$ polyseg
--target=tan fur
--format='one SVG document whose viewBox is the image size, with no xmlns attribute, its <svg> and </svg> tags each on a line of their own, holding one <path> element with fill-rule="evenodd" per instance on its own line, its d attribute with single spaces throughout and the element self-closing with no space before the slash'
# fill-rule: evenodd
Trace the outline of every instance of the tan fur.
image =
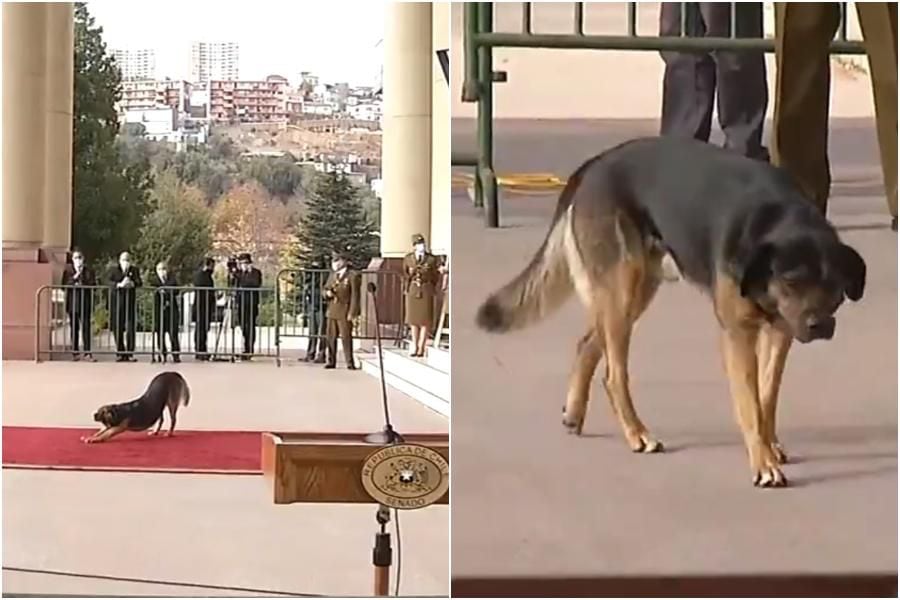
<svg viewBox="0 0 900 600">
<path fill-rule="evenodd" d="M 714 291 L 715 308 L 722 327 L 722 351 L 737 420 L 742 432 L 749 459 L 754 484 L 765 486 L 781 486 L 786 484 L 786 479 L 779 467 L 779 458 L 773 449 L 774 439 L 774 417 L 771 422 L 772 430 L 770 436 L 760 400 L 760 389 L 766 389 L 773 414 L 780 374 L 777 378 L 763 376 L 761 385 L 759 346 L 761 335 L 765 322 L 759 310 L 741 295 L 738 286 L 729 275 L 719 272 Z M 778 370 L 782 370 L 787 351 L 782 352 L 767 331 L 763 346 L 763 358 L 772 364 L 772 375 Z"/>
</svg>

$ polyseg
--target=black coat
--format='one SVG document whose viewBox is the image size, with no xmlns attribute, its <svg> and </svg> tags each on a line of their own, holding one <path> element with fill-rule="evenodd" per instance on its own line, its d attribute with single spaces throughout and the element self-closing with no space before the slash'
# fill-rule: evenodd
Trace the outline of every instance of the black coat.
<svg viewBox="0 0 900 600">
<path fill-rule="evenodd" d="M 63 286 L 76 286 L 76 288 L 67 288 L 65 293 L 66 299 L 66 312 L 71 316 L 77 308 L 81 314 L 91 314 L 93 307 L 93 289 L 75 289 L 81 286 L 96 286 L 96 279 L 94 273 L 88 266 L 84 265 L 80 274 L 77 274 L 74 265 L 67 265 L 63 273 L 62 282 Z"/>
<path fill-rule="evenodd" d="M 262 283 L 262 275 L 260 269 L 252 268 L 246 272 L 242 271 L 238 273 L 236 283 L 238 288 L 249 288 L 238 291 L 237 296 L 237 310 L 242 315 L 256 314 L 259 310 L 260 298 L 260 292 L 253 289 L 260 288 Z"/>
<path fill-rule="evenodd" d="M 136 266 L 130 265 L 127 272 L 123 272 L 120 266 L 116 265 L 111 271 L 108 280 L 109 284 L 113 287 L 110 299 L 110 313 L 113 320 L 120 314 L 119 311 L 126 311 L 133 314 L 136 308 L 136 290 L 143 285 L 139 270 Z M 124 280 L 127 275 L 134 284 L 134 287 L 126 288 L 118 288 L 117 285 Z"/>
<path fill-rule="evenodd" d="M 180 321 L 180 292 L 177 290 L 168 290 L 156 289 L 154 295 L 154 322 L 158 323 L 160 319 L 165 319 L 167 322 L 171 319 L 174 323 L 174 325 L 177 329 Z M 174 287 L 179 286 L 174 274 L 168 273 L 166 277 L 165 281 L 161 281 L 155 273 L 151 280 L 151 284 L 153 288 Z M 171 313 L 174 309 L 174 315 Z"/>
<path fill-rule="evenodd" d="M 216 295 L 214 291 L 210 289 L 196 291 L 192 311 L 192 316 L 194 320 L 200 319 L 207 322 L 211 320 L 215 314 L 216 306 Z M 213 288 L 215 284 L 213 279 L 212 272 L 201 269 L 195 273 L 192 283 L 194 287 L 203 288 Z"/>
</svg>

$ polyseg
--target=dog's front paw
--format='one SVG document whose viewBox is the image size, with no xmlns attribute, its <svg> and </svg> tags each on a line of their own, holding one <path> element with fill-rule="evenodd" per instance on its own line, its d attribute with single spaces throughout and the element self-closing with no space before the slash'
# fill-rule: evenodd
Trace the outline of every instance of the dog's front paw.
<svg viewBox="0 0 900 600">
<path fill-rule="evenodd" d="M 759 454 L 751 459 L 751 467 L 753 475 L 753 482 L 754 486 L 763 488 L 776 487 L 784 487 L 789 483 L 779 467 L 779 460 L 769 446 L 761 445 Z"/>
<path fill-rule="evenodd" d="M 568 434 L 581 435 L 585 419 L 585 414 L 574 414 L 570 415 L 565 406 L 563 406 L 562 414 L 563 413 L 562 423 Z"/>
<path fill-rule="evenodd" d="M 664 451 L 664 445 L 658 440 L 651 436 L 647 431 L 642 433 L 631 436 L 626 436 L 627 441 L 632 451 L 636 453 L 658 453 Z"/>
<path fill-rule="evenodd" d="M 169 432 L 165 432 L 163 435 L 163 437 L 174 437 L 174 432 L 170 431 Z"/>
<path fill-rule="evenodd" d="M 94 444 L 99 442 L 101 441 L 97 439 L 92 437 L 87 437 L 89 438 L 84 438 L 84 443 L 89 444 Z"/>
</svg>

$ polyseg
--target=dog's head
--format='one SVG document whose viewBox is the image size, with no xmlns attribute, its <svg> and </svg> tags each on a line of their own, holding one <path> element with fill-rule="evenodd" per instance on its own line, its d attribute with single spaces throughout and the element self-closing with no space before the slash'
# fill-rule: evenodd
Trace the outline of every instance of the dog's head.
<svg viewBox="0 0 900 600">
<path fill-rule="evenodd" d="M 740 286 L 742 295 L 755 301 L 771 314 L 777 314 L 788 326 L 794 337 L 799 341 L 805 343 L 820 339 L 832 339 L 835 329 L 835 313 L 846 298 L 856 302 L 862 298 L 865 286 L 866 264 L 855 250 L 831 237 L 810 235 L 793 237 L 785 240 L 765 242 L 756 247 L 740 267 Z"/>
<path fill-rule="evenodd" d="M 94 421 L 98 422 L 108 427 L 111 427 L 116 425 L 121 421 L 118 407 L 115 405 L 104 405 L 95 412 L 93 416 Z"/>
</svg>

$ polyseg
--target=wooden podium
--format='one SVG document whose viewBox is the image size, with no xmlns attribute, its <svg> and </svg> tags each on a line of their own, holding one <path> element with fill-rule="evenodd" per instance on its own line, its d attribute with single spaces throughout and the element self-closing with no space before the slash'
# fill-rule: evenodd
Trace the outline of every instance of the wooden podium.
<svg viewBox="0 0 900 600">
<path fill-rule="evenodd" d="M 449 438 L 448 434 L 404 434 L 402 444 L 384 446 L 365 442 L 367 433 L 266 433 L 262 435 L 261 462 L 264 479 L 271 491 L 274 504 L 307 503 L 370 503 L 379 505 L 376 519 L 380 527 L 373 552 L 373 564 L 375 568 L 375 595 L 388 596 L 391 559 L 390 537 L 385 526 L 390 517 L 389 508 L 412 509 L 434 503 L 445 504 L 449 502 Z M 432 497 L 418 505 L 389 491 L 378 493 L 377 500 L 364 483 L 364 479 L 371 481 L 376 474 L 384 479 L 385 464 L 400 476 L 391 478 L 387 490 L 410 484 L 411 478 L 417 477 L 433 487 L 442 478 L 445 491 L 436 499 Z M 423 459 L 426 465 L 431 465 L 430 474 L 415 468 L 405 469 L 406 465 L 417 460 L 416 449 L 423 455 L 432 455 L 432 460 Z M 434 462 L 441 463 L 439 468 L 434 468 Z M 399 453 L 395 456 L 391 453 L 395 448 Z M 395 463 L 400 463 L 400 472 Z"/>
</svg>

